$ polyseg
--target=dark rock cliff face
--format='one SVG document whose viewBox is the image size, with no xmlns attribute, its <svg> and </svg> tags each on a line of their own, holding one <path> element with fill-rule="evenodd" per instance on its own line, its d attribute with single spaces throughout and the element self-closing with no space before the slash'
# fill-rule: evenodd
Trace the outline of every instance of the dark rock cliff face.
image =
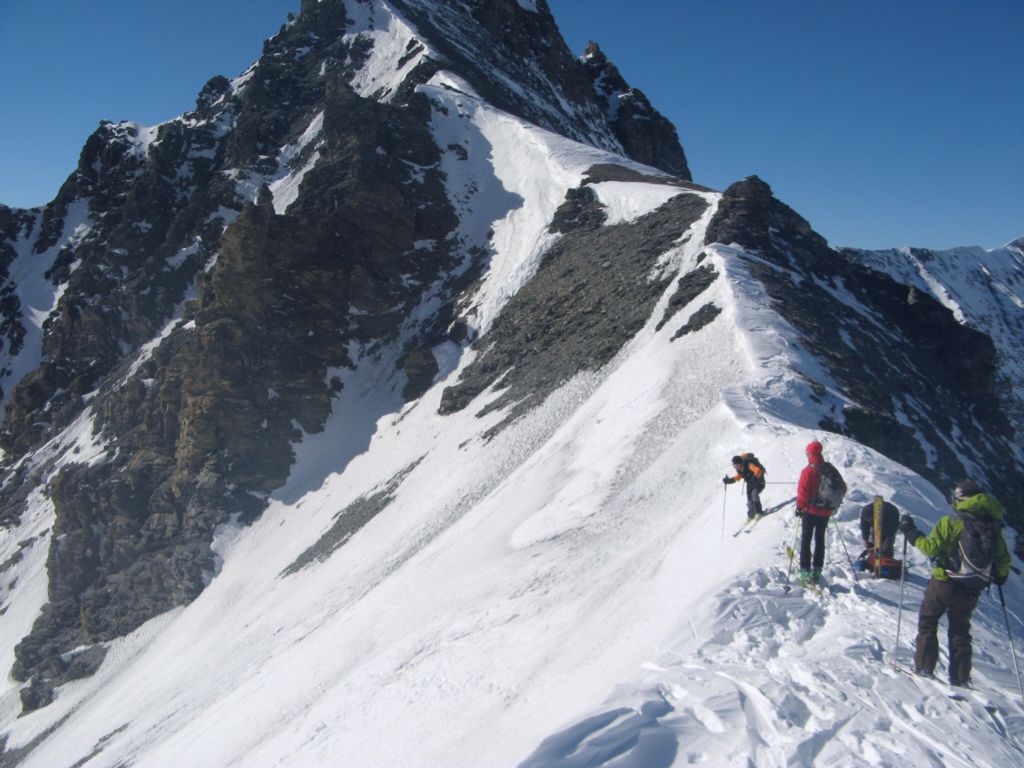
<svg viewBox="0 0 1024 768">
<path fill-rule="evenodd" d="M 321 430 L 341 381 L 329 371 L 352 366 L 348 345 L 395 342 L 403 322 L 431 285 L 457 266 L 443 247 L 418 252 L 417 241 L 442 241 L 455 222 L 437 173 L 411 170 L 436 166 L 439 152 L 415 108 L 386 107 L 339 88 L 326 96 L 321 162 L 305 177 L 302 200 L 285 215 L 276 215 L 267 188 L 222 235 L 217 263 L 200 279 L 198 299 L 189 311 L 195 327 L 180 326 L 125 385 L 103 391 L 93 404 L 101 430 L 118 448 L 117 457 L 94 468 L 77 466 L 63 471 L 52 486 L 58 518 L 50 561 L 50 601 L 29 637 L 17 647 L 16 678 L 34 676 L 33 703 L 46 703 L 45 687 L 68 680 L 67 650 L 121 636 L 156 614 L 195 598 L 215 566 L 209 544 L 216 526 L 240 514 L 251 518 L 262 509 L 262 495 L 285 482 L 293 458 L 291 445 L 302 433 Z"/>
<path fill-rule="evenodd" d="M 824 419 L 819 426 L 847 435 L 900 462 L 944 489 L 980 470 L 984 480 L 1008 508 L 1010 522 L 1019 530 L 1024 521 L 1024 511 L 1017 491 L 1024 482 L 1024 472 L 1014 463 L 1012 447 L 1015 433 L 996 382 L 997 362 L 995 346 L 986 334 L 958 323 L 951 312 L 931 297 L 854 262 L 833 250 L 800 216 L 776 199 L 764 182 L 754 176 L 729 187 L 707 234 L 707 241 L 739 245 L 760 257 L 749 262 L 749 269 L 763 284 L 774 309 L 800 333 L 804 344 L 823 363 L 838 386 L 852 403 Z M 847 293 L 860 308 L 856 310 L 841 297 Z M 808 381 L 824 394 L 824 382 Z"/>
<path fill-rule="evenodd" d="M 603 54 L 581 61 L 570 53 L 544 0 L 538 0 L 536 12 L 526 10 L 515 0 L 395 0 L 394 4 L 413 24 L 440 56 L 426 61 L 404 87 L 428 80 L 440 68 L 457 71 L 488 102 L 533 123 L 582 142 L 614 150 L 623 149 L 626 156 L 689 181 L 691 177 L 676 131 L 638 89 L 630 88 Z"/>
<path fill-rule="evenodd" d="M 655 110 L 642 91 L 629 86 L 618 70 L 608 59 L 596 43 L 591 42 L 584 54 L 583 61 L 594 88 L 616 135 L 629 157 L 687 180 L 692 178 L 675 126 Z"/>
<path fill-rule="evenodd" d="M 394 5 L 414 26 L 435 54 L 423 63 L 407 84 L 406 89 L 427 80 L 439 69 L 453 71 L 463 78 L 489 103 L 548 129 L 591 144 L 613 148 L 616 141 L 595 100 L 584 73 L 566 46 L 544 1 L 537 2 L 537 12 L 527 11 L 515 0 L 395 0 Z"/>
<path fill-rule="evenodd" d="M 69 423 L 81 409 L 82 400 L 123 358 L 125 352 L 149 340 L 166 320 L 218 243 L 223 222 L 214 216 L 222 206 L 239 206 L 233 191 L 213 176 L 206 155 L 213 140 L 208 128 L 186 129 L 174 122 L 157 130 L 147 153 L 140 149 L 139 127 L 104 123 L 87 141 L 76 171 L 44 212 L 41 233 L 32 250 L 39 255 L 56 246 L 62 237 L 69 206 L 76 199 L 86 205 L 91 226 L 84 237 L 60 249 L 47 276 L 54 285 L 63 284 L 64 294 L 45 328 L 42 365 L 14 388 L 0 433 L 0 444 L 9 455 L 20 455 Z"/>
<path fill-rule="evenodd" d="M 25 335 L 21 303 L 16 291 L 17 286 L 11 279 L 10 268 L 17 255 L 12 244 L 30 237 L 36 224 L 36 216 L 31 212 L 13 209 L 0 205 L 0 355 L 0 359 L 7 360 L 20 352 Z M 0 364 L 0 378 L 6 378 L 12 371 Z M 5 394 L 0 389 L 0 398 Z"/>
</svg>

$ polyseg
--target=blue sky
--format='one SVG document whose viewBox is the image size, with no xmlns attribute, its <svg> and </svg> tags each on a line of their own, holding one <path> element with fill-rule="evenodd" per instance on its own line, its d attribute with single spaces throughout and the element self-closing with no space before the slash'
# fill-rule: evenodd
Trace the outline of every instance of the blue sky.
<svg viewBox="0 0 1024 768">
<path fill-rule="evenodd" d="M 745 176 L 757 174 L 833 244 L 876 248 L 907 245 L 938 248 L 966 245 L 999 246 L 1024 234 L 1024 64 L 1018 39 L 1024 30 L 1024 1 L 1008 0 L 548 0 L 565 38 L 576 53 L 595 39 L 632 85 L 640 87 L 678 129 L 696 181 L 720 189 Z M 101 119 L 159 123 L 193 108 L 196 93 L 213 74 L 237 75 L 259 56 L 263 38 L 274 33 L 299 0 L 179 0 L 174 3 L 128 0 L 6 0 L 0 4 L 0 105 L 0 203 L 25 207 L 50 201 L 74 167 L 82 145 Z"/>
</svg>

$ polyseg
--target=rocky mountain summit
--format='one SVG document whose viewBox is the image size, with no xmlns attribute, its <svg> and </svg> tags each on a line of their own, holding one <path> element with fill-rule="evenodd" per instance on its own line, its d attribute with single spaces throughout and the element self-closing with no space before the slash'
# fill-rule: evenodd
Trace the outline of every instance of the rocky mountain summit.
<svg viewBox="0 0 1024 768">
<path fill-rule="evenodd" d="M 1016 489 L 1024 485 L 1023 250 L 1019 242 L 995 254 L 973 251 L 970 269 L 934 252 L 834 250 L 758 178 L 743 179 L 720 194 L 694 184 L 675 129 L 593 44 L 578 58 L 568 50 L 544 0 L 303 0 L 300 10 L 265 44 L 262 57 L 238 78 L 214 77 L 200 91 L 194 111 L 157 127 L 105 122 L 87 140 L 77 167 L 48 207 L 26 211 L 0 207 L 0 384 L 5 399 L 0 524 L 10 534 L 0 576 L 32 558 L 45 565 L 45 600 L 27 616 L 13 651 L 12 672 L 24 712 L 49 706 L 60 687 L 98 671 L 113 641 L 200 595 L 221 570 L 217 532 L 257 521 L 270 502 L 309 491 L 369 449 L 385 416 L 397 424 L 434 388 L 438 424 L 470 412 L 481 428 L 458 443 L 486 445 L 577 380 L 607 375 L 645 329 L 667 333 L 677 349 L 728 312 L 709 292 L 739 269 L 780 325 L 792 331 L 807 359 L 757 397 L 796 424 L 853 438 L 942 487 L 967 475 L 981 478 L 1005 501 L 1014 528 L 1024 523 Z M 345 505 L 330 529 L 281 572 L 281 579 L 328 559 L 389 504 L 406 478 L 422 470 L 418 458 Z M 299 448 L 333 419 L 347 426 L 352 444 L 303 488 L 295 487 Z M 955 285 L 938 292 L 938 280 L 960 273 L 992 301 L 971 305 Z M 18 586 L 4 578 L 0 616 L 15 602 Z M 465 497 L 484 498 L 496 479 Z"/>
<path fill-rule="evenodd" d="M 465 160 L 463 145 L 439 146 L 429 131 L 433 104 L 419 89 L 444 68 L 453 68 L 471 90 L 507 112 L 574 139 L 630 156 L 617 137 L 625 120 L 610 120 L 584 66 L 565 46 L 544 3 L 529 11 L 516 2 L 303 2 L 301 12 L 265 43 L 263 57 L 235 81 L 215 76 L 199 93 L 195 111 L 157 127 L 104 123 L 86 142 L 78 166 L 53 202 L 41 211 L 2 210 L 4 262 L 30 263 L 51 302 L 37 349 L 28 348 L 16 277 L 4 285 L 5 371 L 30 368 L 21 379 L 9 374 L 1 440 L 8 468 L 0 519 L 9 525 L 20 519 L 26 489 L 42 483 L 53 462 L 23 460 L 86 413 L 114 457 L 98 466 L 70 465 L 50 480 L 57 518 L 50 558 L 50 599 L 29 637 L 18 646 L 15 677 L 34 680 L 26 705 L 46 703 L 51 685 L 81 673 L 66 652 L 112 639 L 199 593 L 215 566 L 209 544 L 217 524 L 258 514 L 265 495 L 286 481 L 293 458 L 291 443 L 321 429 L 344 377 L 361 356 L 393 347 L 396 383 L 407 400 L 417 397 L 438 373 L 431 347 L 468 336 L 454 304 L 485 266 L 493 247 L 485 237 L 459 236 L 459 217 L 445 191 L 442 155 Z M 641 144 L 641 161 L 686 171 L 677 141 Z"/>
</svg>

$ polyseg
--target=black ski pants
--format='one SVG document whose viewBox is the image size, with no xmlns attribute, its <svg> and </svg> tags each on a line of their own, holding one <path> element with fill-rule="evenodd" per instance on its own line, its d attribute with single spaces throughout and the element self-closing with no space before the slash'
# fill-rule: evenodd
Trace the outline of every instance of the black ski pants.
<svg viewBox="0 0 1024 768">
<path fill-rule="evenodd" d="M 917 672 L 933 674 L 939 657 L 939 645 L 937 636 L 938 624 L 944 614 L 948 614 L 949 682 L 953 685 L 966 685 L 970 680 L 972 665 L 972 638 L 970 632 L 971 616 L 980 596 L 980 592 L 949 581 L 941 581 L 933 578 L 928 583 L 920 609 L 915 654 L 915 668 Z"/>
<path fill-rule="evenodd" d="M 800 570 L 811 570 L 812 564 L 812 554 L 811 550 L 812 538 L 814 543 L 813 564 L 813 569 L 819 571 L 823 568 L 825 552 L 825 537 L 829 520 L 828 516 L 813 515 L 808 512 L 804 512 L 801 518 L 802 522 L 800 556 Z"/>
<path fill-rule="evenodd" d="M 763 488 L 763 486 L 747 482 L 746 487 L 747 512 L 748 518 L 752 518 L 763 513 L 760 497 L 760 493 Z"/>
</svg>

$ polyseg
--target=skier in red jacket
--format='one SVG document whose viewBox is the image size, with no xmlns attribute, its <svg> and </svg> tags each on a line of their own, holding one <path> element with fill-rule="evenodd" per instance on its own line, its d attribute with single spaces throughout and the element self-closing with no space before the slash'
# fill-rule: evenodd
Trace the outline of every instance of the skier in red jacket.
<svg viewBox="0 0 1024 768">
<path fill-rule="evenodd" d="M 821 442 L 814 440 L 804 449 L 809 463 L 802 471 L 798 484 L 796 505 L 798 518 L 802 520 L 799 579 L 804 582 L 818 582 L 820 578 L 825 556 L 825 536 L 829 519 L 838 505 L 830 507 L 823 506 L 819 494 L 822 483 L 822 473 L 826 463 L 823 458 Z M 813 565 L 811 551 L 812 537 L 814 542 Z M 845 494 L 845 482 L 842 489 Z"/>
</svg>

